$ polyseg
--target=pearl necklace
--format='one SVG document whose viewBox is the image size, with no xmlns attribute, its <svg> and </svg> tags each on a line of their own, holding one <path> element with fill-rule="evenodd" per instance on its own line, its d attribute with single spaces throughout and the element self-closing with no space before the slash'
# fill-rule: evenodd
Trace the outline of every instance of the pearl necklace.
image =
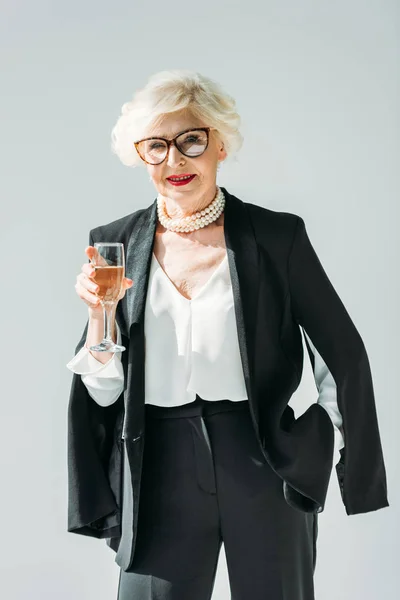
<svg viewBox="0 0 400 600">
<path fill-rule="evenodd" d="M 167 229 L 178 232 L 191 232 L 200 229 L 217 220 L 223 211 L 225 204 L 225 198 L 221 189 L 217 185 L 217 192 L 213 201 L 204 209 L 191 215 L 181 218 L 173 219 L 166 214 L 165 207 L 162 198 L 158 194 L 157 201 L 157 212 L 160 223 Z"/>
</svg>

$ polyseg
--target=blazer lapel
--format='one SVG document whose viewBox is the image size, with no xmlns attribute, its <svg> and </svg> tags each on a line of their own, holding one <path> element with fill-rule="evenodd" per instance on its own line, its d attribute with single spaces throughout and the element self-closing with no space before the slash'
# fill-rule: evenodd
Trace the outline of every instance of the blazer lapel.
<svg viewBox="0 0 400 600">
<path fill-rule="evenodd" d="M 251 384 L 253 371 L 254 345 L 259 276 L 259 263 L 257 246 L 252 226 L 244 202 L 229 193 L 225 188 L 221 187 L 226 199 L 224 222 L 224 233 L 233 293 L 239 345 L 246 388 L 250 402 L 252 402 L 252 393 Z M 128 336 L 133 325 L 144 321 L 144 313 L 157 219 L 157 200 L 145 209 L 135 223 L 128 241 L 126 251 L 126 274 L 134 280 L 133 286 L 126 294 L 126 303 L 122 302 L 123 321 L 128 324 Z"/>
<path fill-rule="evenodd" d="M 133 324 L 138 323 L 143 319 L 152 256 L 152 252 L 157 221 L 157 201 L 155 200 L 152 205 L 145 209 L 136 222 L 134 226 L 128 241 L 125 258 L 126 264 L 125 268 L 127 276 L 131 278 L 134 282 L 130 290 L 126 292 L 127 301 L 123 304 L 124 319 L 128 326 L 128 336 Z"/>
<path fill-rule="evenodd" d="M 238 339 L 245 383 L 250 405 L 258 420 L 258 408 L 253 395 L 252 387 L 254 368 L 254 346 L 256 326 L 259 277 L 259 263 L 258 250 L 252 225 L 244 202 L 229 193 L 225 188 L 221 187 L 226 199 L 225 209 L 224 230 L 234 301 Z"/>
</svg>

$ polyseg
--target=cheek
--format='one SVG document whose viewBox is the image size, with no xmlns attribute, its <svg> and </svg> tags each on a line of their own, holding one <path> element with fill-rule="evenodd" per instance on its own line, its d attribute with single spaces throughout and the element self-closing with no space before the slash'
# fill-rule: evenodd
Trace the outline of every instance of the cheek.
<svg viewBox="0 0 400 600">
<path fill-rule="evenodd" d="M 217 168 L 217 160 L 215 156 L 212 156 L 208 157 L 204 164 L 204 168 L 203 171 L 205 176 L 214 174 Z"/>
<path fill-rule="evenodd" d="M 199 158 L 193 166 L 196 170 L 202 177 L 206 177 L 213 174 L 216 169 L 217 161 L 216 157 L 211 153 L 206 156 L 206 154 Z"/>
<path fill-rule="evenodd" d="M 161 177 L 159 170 L 150 167 L 146 170 L 148 170 L 148 174 L 151 179 L 156 182 L 160 181 Z"/>
<path fill-rule="evenodd" d="M 153 183 L 157 188 L 160 193 L 165 192 L 166 186 L 166 182 L 164 181 L 164 177 L 162 171 L 157 169 L 153 169 L 149 168 L 148 171 L 149 176 L 151 179 Z"/>
</svg>

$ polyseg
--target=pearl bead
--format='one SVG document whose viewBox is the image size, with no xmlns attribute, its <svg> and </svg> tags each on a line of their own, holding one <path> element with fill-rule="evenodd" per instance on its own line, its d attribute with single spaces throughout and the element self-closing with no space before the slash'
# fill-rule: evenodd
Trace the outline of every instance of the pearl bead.
<svg viewBox="0 0 400 600">
<path fill-rule="evenodd" d="M 165 207 L 162 202 L 160 197 L 157 198 L 157 213 L 159 220 L 164 227 L 173 231 L 184 232 L 194 231 L 204 227 L 216 220 L 224 210 L 225 200 L 223 193 L 218 187 L 216 196 L 209 206 L 197 213 L 178 219 L 172 219 L 165 214 Z"/>
</svg>

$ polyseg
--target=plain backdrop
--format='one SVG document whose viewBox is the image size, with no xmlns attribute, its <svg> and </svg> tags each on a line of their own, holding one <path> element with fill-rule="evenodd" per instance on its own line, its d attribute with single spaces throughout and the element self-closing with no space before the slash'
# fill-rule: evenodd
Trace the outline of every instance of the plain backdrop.
<svg viewBox="0 0 400 600">
<path fill-rule="evenodd" d="M 400 14 L 397 0 L 283 1 L 279 0 L 146 2 L 90 0 L 2 0 L 0 20 L 1 212 L 2 297 L 1 324 L 2 391 L 1 398 L 1 519 L 0 596 L 6 600 L 113 600 L 116 596 L 119 569 L 106 542 L 67 533 L 66 415 L 72 373 L 66 368 L 87 320 L 87 308 L 77 296 L 73 285 L 84 261 L 89 230 L 153 203 L 156 194 L 145 170 L 124 167 L 110 149 L 110 133 L 123 103 L 157 71 L 172 68 L 190 68 L 216 79 L 237 101 L 245 141 L 237 160 L 223 164 L 217 182 L 242 199 L 274 210 L 293 212 L 304 217 L 310 238 L 329 276 L 363 338 L 370 360 L 387 471 L 390 507 L 366 514 L 346 516 L 334 471 L 332 476 L 325 511 L 319 515 L 318 553 L 315 580 L 317 600 L 394 600 L 400 596 L 398 557 L 400 552 L 398 443 L 399 399 L 397 380 L 399 368 L 399 144 L 399 54 Z M 298 416 L 318 397 L 308 357 L 305 353 L 303 381 L 291 401 Z M 213 600 L 230 600 L 224 552 L 222 548 Z"/>
</svg>

